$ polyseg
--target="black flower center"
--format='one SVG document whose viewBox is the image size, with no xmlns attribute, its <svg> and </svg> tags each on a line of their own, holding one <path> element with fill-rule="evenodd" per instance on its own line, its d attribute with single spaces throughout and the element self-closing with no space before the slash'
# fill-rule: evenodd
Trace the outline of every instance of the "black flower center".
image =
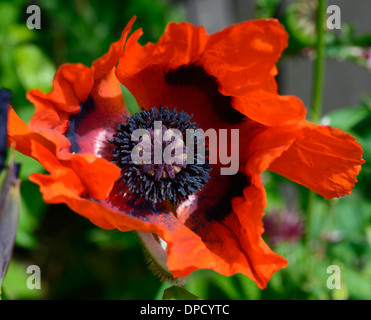
<svg viewBox="0 0 371 320">
<path fill-rule="evenodd" d="M 113 152 L 113 161 L 121 170 L 120 182 L 127 186 L 133 197 L 139 197 L 154 202 L 161 202 L 167 200 L 177 205 L 204 186 L 210 177 L 208 173 L 211 169 L 208 162 L 207 153 L 204 143 L 204 139 L 200 139 L 200 132 L 196 123 L 191 122 L 192 117 L 182 111 L 178 113 L 175 108 L 170 112 L 168 108 L 159 106 L 159 110 L 155 107 L 148 111 L 143 110 L 126 119 L 126 123 L 120 122 L 117 130 L 112 139 L 107 140 L 114 145 Z"/>
</svg>

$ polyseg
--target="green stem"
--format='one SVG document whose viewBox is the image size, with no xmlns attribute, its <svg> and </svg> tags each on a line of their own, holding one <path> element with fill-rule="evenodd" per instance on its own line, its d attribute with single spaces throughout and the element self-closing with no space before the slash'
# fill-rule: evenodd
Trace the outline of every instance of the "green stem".
<svg viewBox="0 0 371 320">
<path fill-rule="evenodd" d="M 325 35 L 326 9 L 326 0 L 318 0 L 317 19 L 316 23 L 317 27 L 316 59 L 315 62 L 313 82 L 312 103 L 311 116 L 311 120 L 314 122 L 319 123 L 322 116 L 322 110 L 323 98 L 324 86 L 325 64 L 325 43 L 324 39 Z M 315 195 L 313 191 L 309 191 L 308 200 L 306 210 L 306 224 L 307 228 L 306 235 L 306 241 L 308 245 L 310 241 L 310 233 L 312 221 L 312 216 L 313 206 L 315 199 Z"/>
<path fill-rule="evenodd" d="M 325 35 L 326 9 L 326 0 L 318 0 L 317 19 L 317 32 L 316 55 L 313 88 L 313 94 L 311 116 L 313 122 L 319 122 L 321 118 L 322 114 L 323 93 L 324 89 L 325 60 L 325 43 L 324 39 Z"/>
<path fill-rule="evenodd" d="M 305 216 L 305 224 L 306 228 L 305 233 L 305 241 L 307 245 L 310 245 L 311 239 L 312 221 L 313 205 L 315 201 L 315 194 L 312 190 L 308 190 L 307 207 L 306 205 Z"/>
</svg>

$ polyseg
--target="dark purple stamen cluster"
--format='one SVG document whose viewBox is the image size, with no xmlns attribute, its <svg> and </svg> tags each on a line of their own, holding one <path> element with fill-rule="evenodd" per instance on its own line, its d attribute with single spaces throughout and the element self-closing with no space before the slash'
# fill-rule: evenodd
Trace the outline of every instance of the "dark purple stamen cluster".
<svg viewBox="0 0 371 320">
<path fill-rule="evenodd" d="M 121 175 L 119 180 L 128 187 L 134 197 L 140 197 L 153 202 L 161 202 L 167 200 L 177 205 L 195 192 L 200 190 L 206 183 L 210 177 L 208 172 L 212 169 L 209 166 L 207 158 L 203 157 L 197 153 L 197 143 L 200 143 L 195 135 L 194 140 L 194 159 L 193 164 L 188 164 L 184 161 L 176 161 L 172 164 L 163 163 L 155 164 L 153 155 L 155 134 L 154 136 L 154 121 L 162 121 L 162 134 L 168 129 L 176 129 L 181 132 L 183 141 L 186 141 L 186 129 L 192 129 L 196 130 L 198 126 L 190 121 L 192 117 L 182 111 L 178 113 L 175 108 L 170 112 L 167 107 L 164 108 L 160 106 L 158 110 L 155 106 L 149 111 L 143 110 L 129 117 L 124 116 L 126 123 L 120 122 L 117 130 L 112 139 L 107 140 L 114 145 L 113 152 L 113 161 L 121 170 Z M 132 151 L 138 143 L 143 143 L 143 140 L 136 141 L 132 141 L 132 134 L 137 129 L 147 129 L 151 136 L 151 142 L 148 147 L 151 151 L 151 163 L 147 164 L 135 164 L 132 160 Z M 175 139 L 169 142 L 163 140 L 162 145 L 163 150 Z M 184 145 L 183 150 L 183 154 L 186 158 L 187 149 Z M 198 163 L 197 159 L 204 159 L 203 163 Z"/>
<path fill-rule="evenodd" d="M 169 164 L 164 161 L 158 164 L 155 163 L 155 139 L 157 138 L 153 129 L 147 129 L 151 136 L 151 141 L 148 143 L 141 138 L 140 142 L 144 149 L 149 151 L 150 158 L 145 160 L 151 161 L 151 164 L 144 164 L 141 168 L 142 172 L 153 176 L 156 181 L 169 177 L 174 180 L 176 174 L 180 172 L 182 168 L 186 168 L 186 159 L 187 149 L 183 142 L 183 136 L 173 136 L 170 142 L 165 139 L 165 134 L 168 129 L 165 125 L 162 125 L 161 131 L 162 133 L 161 141 L 157 144 L 161 144 L 161 149 L 163 150 L 172 143 L 175 142 L 179 144 L 178 151 L 180 148 L 181 154 L 181 159 L 177 159 L 171 164 Z M 172 156 L 176 155 L 175 154 L 175 150 L 172 151 Z M 145 157 L 142 158 L 144 161 Z"/>
</svg>

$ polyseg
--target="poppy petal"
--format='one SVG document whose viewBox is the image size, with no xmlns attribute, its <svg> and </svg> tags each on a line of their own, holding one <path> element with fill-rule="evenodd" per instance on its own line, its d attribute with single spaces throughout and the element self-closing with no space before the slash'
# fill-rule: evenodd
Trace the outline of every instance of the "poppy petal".
<svg viewBox="0 0 371 320">
<path fill-rule="evenodd" d="M 167 71 L 191 64 L 203 66 L 207 73 L 217 78 L 221 85 L 221 92 L 225 95 L 236 95 L 248 91 L 259 89 L 275 76 L 276 69 L 275 65 L 282 53 L 283 49 L 287 46 L 288 36 L 284 29 L 276 19 L 266 20 L 249 21 L 233 25 L 213 35 L 207 35 L 205 29 L 199 26 L 194 26 L 188 23 L 170 23 L 157 44 L 149 43 L 144 46 L 139 45 L 138 39 L 142 33 L 139 29 L 128 39 L 124 53 L 120 59 L 116 72 L 119 79 L 124 83 L 126 78 L 129 78 L 153 66 L 162 66 L 163 70 Z"/>
<path fill-rule="evenodd" d="M 17 115 L 13 108 L 10 107 L 8 117 L 8 146 L 11 146 L 20 152 L 30 157 L 32 153 L 32 143 L 34 140 L 48 148 L 52 151 L 55 146 L 51 143 L 44 137 L 30 129 L 28 125 Z"/>
<path fill-rule="evenodd" d="M 80 180 L 80 182 L 85 188 L 85 193 L 96 199 L 106 199 L 112 188 L 114 183 L 120 177 L 120 171 L 117 166 L 103 159 L 98 158 L 93 155 L 85 154 L 67 154 L 60 153 L 61 157 L 58 158 L 56 154 L 56 146 L 44 137 L 37 133 L 29 129 L 28 125 L 19 118 L 11 107 L 9 113 L 8 138 L 8 145 L 12 146 L 17 150 L 39 161 L 49 172 L 53 172 L 62 168 L 67 167 L 76 173 Z"/>
<path fill-rule="evenodd" d="M 221 127 L 217 123 L 239 122 L 243 117 L 242 113 L 254 120 L 270 126 L 276 117 L 268 116 L 272 112 L 285 122 L 301 120 L 305 118 L 305 108 L 299 100 L 292 97 L 278 97 L 274 78 L 277 72 L 275 65 L 283 50 L 287 45 L 287 34 L 279 22 L 274 20 L 250 21 L 234 25 L 214 35 L 207 35 L 203 27 L 196 27 L 186 23 L 171 23 L 157 44 L 150 43 L 144 46 L 139 45 L 138 40 L 141 34 L 140 29 L 129 38 L 116 70 L 117 77 L 135 96 L 140 107 L 147 109 L 160 105 L 180 108 L 193 115 L 202 128 Z M 259 113 L 262 104 L 260 100 L 265 100 L 263 112 Z M 235 113 L 234 108 L 240 111 Z"/>
<path fill-rule="evenodd" d="M 31 90 L 26 97 L 35 105 L 36 111 L 30 123 L 31 128 L 57 144 L 58 152 L 90 153 L 100 157 L 109 158 L 111 154 L 111 146 L 107 141 L 117 129 L 117 125 L 124 115 L 129 115 L 123 100 L 120 85 L 112 69 L 94 82 L 91 69 L 76 63 L 60 66 L 55 77 L 53 92 L 45 94 L 38 90 Z M 71 88 L 77 87 L 83 77 L 89 84 L 83 89 L 87 92 L 76 94 Z M 59 92 L 63 86 L 63 95 Z"/>
<path fill-rule="evenodd" d="M 69 116 L 69 121 L 68 128 L 65 134 L 71 143 L 70 148 L 70 152 L 81 153 L 88 153 L 111 160 L 112 154 L 112 145 L 108 143 L 107 138 L 111 138 L 116 131 L 120 120 L 124 120 L 123 116 L 131 116 L 125 106 L 119 82 L 115 76 L 113 69 L 95 81 L 91 92 L 87 100 L 81 103 L 80 112 Z"/>
<path fill-rule="evenodd" d="M 128 23 L 123 31 L 119 40 L 111 44 L 111 45 L 107 53 L 98 59 L 93 62 L 92 67 L 95 79 L 99 78 L 109 72 L 114 68 L 123 52 L 126 40 L 136 19 L 134 15 Z"/>
<path fill-rule="evenodd" d="M 245 132 L 250 138 L 246 140 L 247 146 L 244 151 L 246 155 L 241 154 L 241 158 L 249 159 L 245 166 L 247 176 L 241 173 L 234 176 L 220 176 L 217 170 L 212 170 L 210 182 L 198 193 L 180 205 L 177 211 L 179 220 L 199 236 L 206 245 L 208 251 L 203 251 L 203 258 L 191 262 L 189 256 L 184 254 L 184 243 L 180 257 L 175 251 L 169 254 L 169 267 L 177 276 L 185 276 L 187 272 L 187 265 L 192 270 L 206 267 L 201 264 L 210 265 L 205 268 L 211 268 L 220 273 L 228 276 L 238 272 L 243 273 L 255 281 L 260 288 L 264 288 L 273 273 L 287 264 L 286 260 L 271 251 L 262 238 L 263 228 L 262 219 L 266 204 L 264 188 L 261 183 L 260 174 L 295 141 L 297 129 L 289 127 L 268 127 L 260 125 L 255 127 L 254 131 Z M 176 243 L 172 246 L 181 246 Z"/>
<path fill-rule="evenodd" d="M 85 190 L 84 193 L 95 199 L 106 199 L 111 191 L 114 183 L 119 178 L 120 174 L 119 168 L 106 160 L 87 154 L 70 154 L 70 156 L 62 160 L 57 159 L 54 153 L 43 144 L 41 144 L 36 141 L 32 141 L 31 150 L 32 148 L 31 156 L 37 160 L 50 172 L 58 171 L 61 167 L 68 167 L 77 175 L 80 180 L 80 184 L 84 186 Z"/>
<path fill-rule="evenodd" d="M 294 124 L 299 121 L 304 120 L 306 115 L 306 108 L 301 100 L 293 96 L 281 96 L 276 93 L 264 91 L 260 90 L 261 91 L 252 91 L 240 96 L 237 96 L 234 100 L 234 108 L 251 119 L 267 126 L 281 126 L 287 124 Z"/>
<path fill-rule="evenodd" d="M 53 89 L 50 93 L 46 94 L 38 90 L 32 90 L 27 93 L 27 97 L 30 102 L 34 104 L 35 108 L 35 113 L 30 122 L 30 129 L 40 133 L 51 141 L 57 144 L 58 150 L 68 151 L 70 143 L 64 134 L 67 128 L 70 115 L 75 114 L 79 112 L 81 103 L 87 100 L 92 89 L 93 85 L 93 77 L 91 69 L 80 64 L 65 64 L 58 69 L 53 81 Z"/>
<path fill-rule="evenodd" d="M 84 188 L 81 183 L 81 182 L 74 171 L 66 167 L 62 167 L 59 169 L 54 171 L 50 174 L 34 174 L 30 176 L 30 180 L 40 186 L 40 190 L 43 195 L 43 200 L 47 203 L 55 204 L 60 203 L 66 203 L 71 209 L 85 217 L 102 228 L 107 229 L 113 229 L 114 227 L 109 223 L 105 217 L 105 213 L 108 209 L 97 202 L 82 198 L 79 196 L 84 192 Z"/>
<path fill-rule="evenodd" d="M 244 192 L 245 198 L 234 198 L 233 203 L 234 210 L 222 219 L 207 220 L 206 216 L 196 212 L 183 223 L 186 202 L 181 206 L 183 211 L 178 219 L 167 209 L 156 212 L 140 205 L 136 206 L 120 197 L 121 204 L 120 209 L 109 204 L 84 198 L 80 196 L 83 191 L 83 187 L 75 172 L 67 168 L 54 171 L 51 175 L 33 174 L 30 179 L 39 185 L 45 201 L 49 203 L 65 203 L 72 209 L 102 228 L 109 229 L 116 228 L 122 231 L 137 230 L 143 232 L 157 233 L 168 245 L 168 259 L 167 264 L 174 277 L 183 277 L 198 269 L 210 268 L 227 276 L 240 272 L 248 276 L 256 282 L 260 288 L 264 288 L 273 273 L 286 265 L 286 260 L 271 251 L 261 238 L 262 228 L 261 217 L 263 213 L 262 209 L 265 204 L 265 193 L 261 186 L 248 186 Z"/>
<path fill-rule="evenodd" d="M 245 116 L 232 108 L 233 98 L 222 95 L 218 90 L 219 84 L 215 78 L 207 74 L 202 67 L 195 65 L 190 65 L 165 72 L 162 67 L 152 66 L 133 76 L 120 80 L 131 92 L 135 96 L 140 107 L 148 110 L 156 106 L 166 106 L 171 110 L 176 108 L 194 116 L 193 119 L 204 131 L 210 128 L 224 128 L 242 121 Z"/>
<path fill-rule="evenodd" d="M 298 131 L 298 127 L 294 125 L 289 126 L 277 127 L 260 127 L 260 129 L 256 129 L 250 142 L 246 148 L 245 146 L 245 153 L 244 158 L 248 159 L 246 163 L 246 171 L 248 175 L 259 178 L 259 174 L 266 170 L 274 160 L 281 156 L 282 153 L 286 151 L 290 147 L 297 137 Z"/>
<path fill-rule="evenodd" d="M 300 133 L 295 141 L 287 151 L 286 151 L 270 165 L 269 170 L 273 171 L 286 177 L 291 180 L 303 185 L 328 199 L 342 196 L 346 194 L 350 194 L 357 180 L 356 177 L 361 170 L 361 166 L 364 162 L 362 155 L 363 151 L 361 146 L 356 142 L 354 138 L 338 129 L 334 129 L 330 127 L 317 125 L 307 122 L 302 122 Z"/>
<path fill-rule="evenodd" d="M 219 194 L 221 184 L 227 185 L 229 189 L 232 185 L 226 182 L 230 177 L 220 178 L 220 184 L 214 181 L 213 187 L 215 199 L 223 199 L 219 202 L 224 209 L 218 211 L 210 197 L 195 196 L 182 204 L 178 209 L 178 218 L 182 223 L 196 234 L 196 238 L 190 238 L 182 242 L 177 238 L 172 237 L 168 250 L 168 266 L 175 276 L 183 277 L 197 269 L 210 268 L 223 275 L 230 276 L 236 273 L 243 273 L 256 282 L 260 288 L 264 288 L 272 274 L 279 269 L 286 266 L 286 260 L 271 251 L 261 238 L 263 228 L 261 220 L 263 213 L 263 209 L 266 204 L 264 188 L 260 185 L 247 185 L 242 195 L 235 197 L 228 195 L 228 200 L 223 194 Z M 214 210 L 205 210 L 205 203 L 213 206 Z M 201 240 L 204 246 L 196 242 L 198 236 Z M 234 188 L 241 188 L 241 185 L 235 185 Z M 226 208 L 227 200 L 230 207 Z M 193 250 L 196 250 L 196 257 Z"/>
<path fill-rule="evenodd" d="M 118 41 L 112 44 L 106 54 L 94 62 L 91 68 L 78 64 L 65 64 L 59 68 L 54 78 L 52 92 L 45 94 L 38 90 L 31 90 L 26 97 L 35 105 L 36 111 L 30 123 L 30 128 L 40 133 L 57 144 L 58 151 L 81 153 L 90 153 L 102 157 L 111 155 L 106 138 L 111 137 L 123 115 L 130 115 L 124 104 L 119 81 L 115 76 L 114 69 L 124 49 L 125 43 L 136 17 L 133 17 L 127 25 Z"/>
<path fill-rule="evenodd" d="M 201 62 L 207 72 L 217 78 L 221 85 L 221 93 L 228 96 L 231 95 L 236 96 L 249 91 L 258 90 L 264 88 L 268 80 L 274 76 L 275 66 L 283 51 L 287 47 L 288 41 L 288 35 L 283 26 L 275 19 L 260 20 L 248 21 L 233 25 L 221 31 L 210 36 L 206 49 Z"/>
<path fill-rule="evenodd" d="M 134 32 L 129 38 L 126 44 L 124 52 L 119 61 L 116 71 L 117 76 L 120 81 L 128 77 L 130 77 L 152 66 L 164 66 L 165 70 L 175 69 L 181 66 L 190 64 L 196 60 L 204 51 L 207 41 L 207 35 L 205 29 L 201 26 L 194 26 L 188 23 L 185 22 L 181 23 L 171 23 L 167 26 L 163 35 L 157 43 L 149 43 L 142 47 L 137 41 L 143 33 L 140 29 Z"/>
</svg>

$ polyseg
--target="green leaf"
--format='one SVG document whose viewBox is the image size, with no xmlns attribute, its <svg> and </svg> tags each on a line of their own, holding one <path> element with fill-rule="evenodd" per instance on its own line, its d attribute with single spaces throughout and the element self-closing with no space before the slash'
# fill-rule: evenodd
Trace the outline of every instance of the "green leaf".
<svg viewBox="0 0 371 320">
<path fill-rule="evenodd" d="M 365 105 L 361 105 L 363 106 L 349 108 L 339 109 L 329 113 L 326 115 L 325 119 L 327 118 L 329 121 L 329 125 L 335 128 L 339 128 L 345 131 L 349 131 L 362 120 L 366 118 L 370 113 L 370 109 Z"/>
<path fill-rule="evenodd" d="M 13 45 L 32 40 L 35 36 L 35 34 L 29 29 L 24 25 L 12 25 L 9 29 L 8 38 L 9 36 L 9 42 Z"/>
<path fill-rule="evenodd" d="M 37 88 L 44 92 L 49 92 L 52 87 L 52 82 L 54 75 L 56 71 L 55 67 L 48 57 L 43 53 L 43 51 L 36 46 L 31 44 L 18 46 L 14 50 L 14 59 L 18 76 L 20 81 L 22 85 L 26 91 Z"/>
<path fill-rule="evenodd" d="M 186 290 L 180 287 L 176 286 L 172 286 L 164 291 L 163 298 L 163 300 L 203 300 L 198 297 L 190 293 Z"/>
<path fill-rule="evenodd" d="M 216 274 L 216 273 L 211 270 L 205 269 L 201 269 L 203 270 L 198 270 L 191 274 L 193 275 L 186 279 L 187 280 L 185 284 L 185 289 L 190 292 L 192 292 L 196 295 L 205 299 L 210 299 L 210 287 L 211 281 Z"/>
<path fill-rule="evenodd" d="M 30 290 L 27 286 L 27 281 L 30 274 L 27 273 L 27 267 L 33 262 L 29 261 L 23 261 L 21 262 L 14 259 L 11 260 L 8 271 L 4 281 L 3 287 L 6 299 L 13 300 L 32 300 L 41 299 L 45 291 L 43 290 Z"/>
<path fill-rule="evenodd" d="M 22 154 L 18 152 L 16 152 L 16 158 L 18 163 L 19 161 L 22 165 L 21 166 L 20 175 L 21 179 L 26 180 L 28 180 L 30 175 L 34 173 L 41 173 L 45 172 L 45 170 L 41 164 L 39 162 L 32 158 Z"/>
<path fill-rule="evenodd" d="M 362 46 L 369 47 L 371 46 L 371 34 L 364 34 L 354 40 L 354 44 L 358 46 Z"/>
<path fill-rule="evenodd" d="M 13 50 L 14 49 L 10 48 L 6 50 L 2 50 L 0 45 L 0 82 L 2 87 L 5 88 L 12 88 L 12 91 L 18 87 L 20 87 L 19 82 L 17 75 L 15 71 L 14 61 Z M 1 34 L 0 37 L 1 39 Z"/>
<path fill-rule="evenodd" d="M 274 16 L 277 9 L 277 7 L 280 2 L 280 0 L 257 0 L 256 3 L 255 11 L 255 15 L 257 19 L 264 18 L 270 18 Z"/>
<path fill-rule="evenodd" d="M 135 98 L 132 94 L 126 87 L 121 84 L 120 83 L 122 93 L 125 103 L 126 106 L 131 115 L 135 114 L 140 112 L 140 108 Z"/>
<path fill-rule="evenodd" d="M 349 292 L 350 298 L 358 300 L 369 300 L 371 296 L 371 277 L 364 274 L 358 270 L 350 269 L 348 266 L 342 273 L 344 277 L 345 283 Z"/>
<path fill-rule="evenodd" d="M 232 277 L 230 277 L 219 275 L 215 275 L 212 279 L 212 283 L 222 291 L 228 298 L 228 299 L 235 300 L 241 299 L 241 295 Z"/>
<path fill-rule="evenodd" d="M 1 3 L 0 6 L 0 16 L 2 17 L 0 20 L 0 32 L 4 30 L 7 31 L 7 27 L 9 26 L 17 20 L 19 13 L 16 11 L 18 11 L 16 7 L 9 3 Z"/>
<path fill-rule="evenodd" d="M 35 232 L 39 225 L 45 213 L 48 206 L 47 204 L 43 202 L 41 194 L 37 185 L 33 183 L 28 180 L 23 180 L 21 187 L 21 201 L 20 214 L 17 233 L 16 236 L 16 245 L 23 248 L 29 249 L 33 249 L 37 244 L 37 237 L 35 236 Z"/>
</svg>

